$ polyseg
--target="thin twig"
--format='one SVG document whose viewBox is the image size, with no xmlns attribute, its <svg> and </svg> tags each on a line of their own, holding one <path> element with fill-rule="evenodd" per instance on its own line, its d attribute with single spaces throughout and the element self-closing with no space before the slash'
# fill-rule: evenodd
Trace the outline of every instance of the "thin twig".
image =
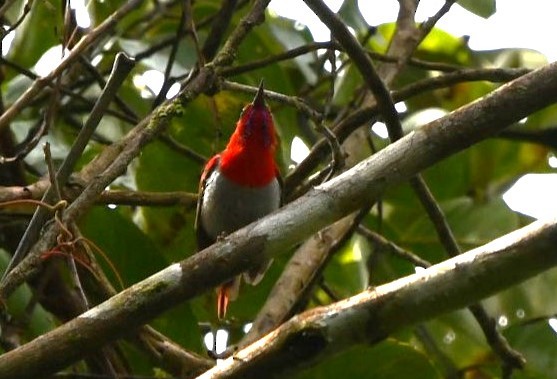
<svg viewBox="0 0 557 379">
<path fill-rule="evenodd" d="M 112 204 L 119 205 L 142 206 L 181 206 L 188 210 L 194 209 L 197 201 L 197 193 L 181 192 L 151 192 L 137 191 L 115 190 L 109 190 L 101 193 L 97 201 L 98 204 Z"/>
<path fill-rule="evenodd" d="M 247 35 L 253 28 L 255 26 L 263 22 L 265 17 L 265 10 L 270 2 L 270 0 L 259 0 L 254 2 L 251 10 L 246 17 L 242 18 L 240 22 L 226 41 L 224 45 L 213 61 L 213 64 L 218 67 L 226 67 L 232 64 L 236 58 L 237 48 Z"/>
<path fill-rule="evenodd" d="M 197 163 L 203 164 L 207 161 L 207 157 L 203 156 L 187 146 L 183 145 L 168 134 L 162 134 L 159 136 L 159 140 L 172 149 L 177 152 L 183 155 Z"/>
<path fill-rule="evenodd" d="M 120 141 L 106 149 L 89 165 L 84 168 L 81 172 L 82 177 L 93 177 L 81 193 L 68 208 L 63 221 L 68 224 L 75 221 L 85 213 L 94 203 L 98 195 L 117 177 L 126 169 L 129 164 L 139 153 L 142 147 L 154 139 L 156 135 L 165 130 L 171 120 L 182 112 L 183 107 L 209 88 L 213 86 L 216 80 L 216 67 L 233 63 L 237 47 L 257 23 L 263 20 L 265 10 L 270 0 L 255 0 L 252 8 L 235 29 L 213 62 L 202 67 L 196 74 L 184 87 L 178 98 L 164 103 L 148 117 L 142 121 Z M 40 270 L 40 253 L 49 248 L 54 243 L 59 232 L 57 225 L 51 225 L 44 233 L 40 241 L 34 245 L 31 254 L 9 275 L 0 282 L 0 298 L 7 296 L 14 291 L 17 286 Z"/>
<path fill-rule="evenodd" d="M 58 180 L 56 178 L 56 171 L 53 164 L 50 147 L 50 143 L 46 142 L 43 148 L 44 152 L 45 159 L 48 170 L 49 179 L 50 181 L 50 185 L 53 189 L 53 196 L 56 203 L 62 200 L 62 197 Z"/>
<path fill-rule="evenodd" d="M 53 163 L 50 148 L 50 143 L 45 143 L 44 150 L 45 160 L 47 165 L 49 178 L 51 186 L 54 190 L 53 200 L 57 202 L 61 201 L 62 197 L 58 181 L 56 177 L 56 172 Z M 88 301 L 84 291 L 78 274 L 74 256 L 70 252 L 67 257 L 69 269 L 72 278 L 75 286 L 81 298 L 82 304 L 84 307 L 83 311 L 89 309 Z M 55 216 L 60 219 L 63 217 L 63 207 L 56 211 L 59 213 Z M 75 225 L 73 227 L 75 230 Z"/>
<path fill-rule="evenodd" d="M 362 48 L 358 41 L 350 32 L 345 24 L 330 9 L 322 0 L 303 0 L 312 10 L 327 26 L 331 31 L 337 41 L 343 46 L 355 65 L 359 70 L 364 81 L 375 97 L 379 111 L 387 127 L 390 136 L 393 141 L 403 137 L 402 127 L 392 98 L 384 83 L 377 73 L 370 58 Z"/>
<path fill-rule="evenodd" d="M 211 27 L 209 33 L 206 38 L 201 51 L 203 58 L 208 61 L 213 59 L 224 36 L 226 30 L 232 19 L 233 14 L 239 0 L 223 0 L 220 8 L 214 17 L 211 23 Z"/>
<path fill-rule="evenodd" d="M 289 105 L 293 107 L 311 119 L 315 122 L 320 122 L 324 116 L 320 112 L 310 107 L 306 102 L 299 98 L 293 96 L 289 96 L 276 92 L 265 89 L 265 97 L 270 100 Z M 219 84 L 222 90 L 239 91 L 251 94 L 255 94 L 257 91 L 257 87 L 250 86 L 228 81 L 223 81 Z"/>
<path fill-rule="evenodd" d="M 274 55 L 273 56 L 238 66 L 230 66 L 220 71 L 221 75 L 225 77 L 233 76 L 248 72 L 274 64 L 282 61 L 289 60 L 308 53 L 321 49 L 340 48 L 338 43 L 329 41 L 325 42 L 314 42 L 292 49 L 280 54 Z"/>
<path fill-rule="evenodd" d="M 340 143 L 334 134 L 326 124 L 322 121 L 317 124 L 317 129 L 325 138 L 328 142 L 331 150 L 331 161 L 330 170 L 327 176 L 323 178 L 323 182 L 329 180 L 338 171 L 345 167 L 345 160 Z M 327 49 L 327 56 L 331 66 L 330 86 L 325 103 L 322 119 L 327 119 L 330 112 L 335 92 L 335 83 L 337 79 L 337 71 L 335 50 L 331 49 Z"/>
<path fill-rule="evenodd" d="M 193 16 L 187 14 L 187 8 L 185 4 L 190 0 L 186 0 L 185 3 L 181 2 L 182 8 L 180 15 L 180 19 L 173 40 L 164 73 L 164 78 L 163 83 L 159 92 L 155 98 L 152 105 L 152 109 L 156 108 L 165 99 L 169 89 L 173 83 L 171 80 L 171 72 L 175 62 L 180 42 L 185 35 L 186 19 Z"/>
<path fill-rule="evenodd" d="M 4 36 L 15 30 L 25 19 L 30 12 L 32 8 L 33 0 L 26 0 L 24 4 L 23 10 L 21 15 L 20 16 L 7 30 L 3 31 L 2 32 L 2 36 Z M 2 13 L 2 9 L 0 9 L 0 18 Z"/>
<path fill-rule="evenodd" d="M 350 238 L 363 218 L 369 211 L 369 207 L 364 207 L 356 217 L 351 216 L 343 218 L 310 238 L 299 247 L 288 262 L 279 279 L 273 287 L 265 303 L 258 313 L 249 332 L 239 344 L 240 348 L 246 346 L 274 329 L 303 308 L 315 285 L 319 280 L 321 274 L 332 257 Z"/>
<path fill-rule="evenodd" d="M 431 266 L 431 263 L 423 259 L 410 251 L 404 249 L 393 242 L 388 240 L 379 234 L 361 225 L 358 228 L 358 233 L 359 233 L 370 241 L 374 245 L 379 248 L 384 249 L 405 260 L 411 263 L 416 266 L 426 268 Z"/>
<path fill-rule="evenodd" d="M 36 74 L 31 71 L 4 57 L 0 56 L 0 63 L 1 63 L 13 69 L 17 72 L 33 80 L 40 79 L 41 78 Z M 69 88 L 63 85 L 60 85 L 59 90 L 64 94 L 90 107 L 91 109 L 94 105 L 94 103 L 85 97 L 78 93 L 74 92 Z M 118 118 L 128 123 L 136 124 L 138 118 L 132 118 L 128 114 L 123 114 L 111 109 L 107 109 L 106 113 Z M 52 88 L 56 87 L 56 81 L 52 82 L 48 82 L 46 85 Z M 75 104 L 73 108 L 75 110 Z M 93 71 L 97 72 L 96 70 Z M 104 84 L 104 78 L 103 81 Z"/>
<path fill-rule="evenodd" d="M 135 111 L 117 94 L 114 98 L 114 102 L 117 107 L 122 111 L 125 116 L 127 121 L 134 124 L 138 122 L 139 118 Z M 106 81 L 103 76 L 91 63 L 85 56 L 80 56 L 80 62 L 84 67 L 91 75 L 97 82 L 102 90 L 106 85 Z M 114 115 L 120 116 L 120 113 L 114 113 Z"/>
<path fill-rule="evenodd" d="M 69 153 L 62 163 L 56 175 L 56 181 L 59 186 L 64 186 L 93 133 L 101 119 L 106 109 L 122 83 L 133 67 L 133 62 L 122 53 L 117 55 L 115 61 L 114 68 L 107 82 L 107 85 L 98 99 L 90 115 L 71 148 Z M 12 258 L 3 274 L 0 283 L 3 282 L 11 270 L 21 261 L 38 238 L 43 225 L 46 222 L 48 215 L 43 208 L 37 208 Z M 50 203 L 55 191 L 49 188 L 45 193 L 42 199 L 43 202 Z"/>
<path fill-rule="evenodd" d="M 419 26 L 421 32 L 423 36 L 428 35 L 433 28 L 442 17 L 447 13 L 448 13 L 453 4 L 456 3 L 456 0 L 446 0 L 442 7 L 432 16 L 430 17 Z"/>
<path fill-rule="evenodd" d="M 462 82 L 483 80 L 493 82 L 505 82 L 519 77 L 530 71 L 527 69 L 466 69 L 458 71 L 452 72 L 435 77 L 421 80 L 400 89 L 392 92 L 392 97 L 395 102 L 403 101 L 427 91 L 448 87 Z M 309 175 L 328 155 L 328 146 L 326 140 L 323 139 L 314 144 L 309 154 L 285 179 L 285 188 L 288 193 L 301 182 L 303 178 Z M 374 118 L 378 116 L 378 109 L 376 104 L 374 104 L 355 111 L 338 122 L 332 129 L 335 134 L 337 139 L 342 143 L 350 134 L 362 125 L 369 122 Z"/>
<path fill-rule="evenodd" d="M 44 77 L 37 80 L 0 116 L 0 129 L 7 127 L 14 118 L 18 116 L 21 112 L 40 92 L 40 91 L 57 77 L 61 75 L 71 64 L 75 62 L 84 51 L 99 40 L 102 36 L 112 29 L 117 23 L 122 18 L 137 7 L 143 0 L 129 0 L 120 8 L 93 30 L 80 40 L 51 73 Z M 4 7 L 0 8 L 1 15 Z"/>
</svg>

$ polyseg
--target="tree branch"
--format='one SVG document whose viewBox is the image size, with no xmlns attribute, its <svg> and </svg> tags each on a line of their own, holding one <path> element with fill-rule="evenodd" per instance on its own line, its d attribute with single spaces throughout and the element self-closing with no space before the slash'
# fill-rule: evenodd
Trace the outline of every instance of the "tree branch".
<svg viewBox="0 0 557 379">
<path fill-rule="evenodd" d="M 260 260 L 284 253 L 290 247 L 326 226 L 376 199 L 386 188 L 404 182 L 421 170 L 498 132 L 507 125 L 517 121 L 557 100 L 557 63 L 553 63 L 524 76 L 500 88 L 482 99 L 421 127 L 402 139 L 265 218 L 232 234 L 208 248 L 179 263 L 173 265 L 123 291 L 96 307 L 54 330 L 0 357 L 0 379 L 30 378 L 58 370 L 110 341 L 122 336 L 125 331 L 138 327 L 179 302 L 190 299 L 258 264 Z M 414 296 L 419 296 L 421 287 L 443 289 L 436 278 L 446 279 L 448 275 L 472 274 L 486 282 L 453 280 L 454 295 L 433 302 L 436 306 L 415 311 L 406 309 L 397 301 L 380 303 L 384 308 L 396 314 L 385 326 L 387 332 L 404 325 L 401 315 L 412 314 L 416 321 L 477 301 L 480 297 L 549 268 L 556 255 L 525 257 L 519 254 L 515 261 L 502 254 L 491 254 L 485 263 L 475 265 L 476 261 L 466 263 L 466 257 L 458 257 L 441 266 L 443 271 L 437 277 L 430 268 L 431 284 L 427 276 L 412 277 L 422 284 L 408 287 Z M 555 245 L 554 226 L 548 226 L 539 233 L 545 233 L 539 243 L 532 242 L 532 254 L 541 254 Z M 406 278 L 388 285 L 387 289 L 399 288 Z M 357 315 L 357 302 L 342 302 L 342 307 L 353 304 Z M 342 331 L 338 344 L 348 340 Z M 451 270 L 455 262 L 459 262 L 458 270 Z M 360 298 L 376 296 L 366 292 Z M 488 267 L 496 267 L 487 276 Z M 476 292 L 472 293 L 467 286 L 473 286 Z M 548 247 L 547 238 L 554 239 Z M 321 314 L 319 309 L 312 314 Z M 466 267 L 475 268 L 469 272 Z"/>
<path fill-rule="evenodd" d="M 115 12 L 76 44 L 70 52 L 51 73 L 44 77 L 38 79 L 0 116 L 0 129 L 7 127 L 12 120 L 32 101 L 39 92 L 61 74 L 73 63 L 79 58 L 81 54 L 101 37 L 115 26 L 119 20 L 137 7 L 143 0 L 130 0 Z"/>
<path fill-rule="evenodd" d="M 113 70 L 105 88 L 98 99 L 85 124 L 73 144 L 68 154 L 62 163 L 56 174 L 55 182 L 56 186 L 51 185 L 47 191 L 43 195 L 42 201 L 46 203 L 50 203 L 55 195 L 55 188 L 65 185 L 78 160 L 81 156 L 103 115 L 105 110 L 109 105 L 124 80 L 135 64 L 123 53 L 117 55 L 115 61 Z M 30 247 L 35 243 L 39 236 L 42 227 L 48 218 L 48 211 L 42 207 L 38 207 L 33 216 L 12 258 L 3 274 L 0 284 L 9 273 L 25 256 L 28 252 Z"/>
<path fill-rule="evenodd" d="M 197 379 L 222 378 L 257 378 L 271 372 L 276 374 L 294 370 L 301 366 L 306 367 L 357 344 L 375 344 L 401 328 L 419 323 L 441 314 L 461 308 L 547 270 L 557 264 L 557 257 L 554 253 L 554 247 L 557 242 L 557 219 L 546 222 L 536 222 L 466 253 L 433 266 L 419 273 L 402 278 L 325 307 L 316 308 L 295 317 L 277 329 L 203 374 Z"/>
<path fill-rule="evenodd" d="M 216 80 L 216 70 L 222 65 L 232 64 L 234 57 L 233 53 L 252 27 L 263 18 L 264 11 L 270 0 L 260 0 L 255 2 L 249 13 L 244 17 L 214 61 L 201 68 L 195 77 L 188 81 L 178 98 L 164 103 L 131 130 L 122 140 L 109 146 L 80 172 L 79 178 L 87 184 L 83 191 L 67 209 L 63 222 L 70 223 L 82 216 L 94 203 L 97 197 L 109 184 L 126 170 L 128 165 L 139 153 L 146 144 L 153 140 L 157 134 L 164 130 L 172 119 L 181 112 L 184 107 L 203 92 L 212 88 Z M 44 232 L 43 237 L 38 243 L 34 245 L 28 256 L 0 283 L 0 299 L 4 299 L 15 290 L 19 284 L 38 272 L 42 264 L 41 254 L 50 248 L 54 243 L 59 232 L 57 225 L 53 225 Z"/>
</svg>

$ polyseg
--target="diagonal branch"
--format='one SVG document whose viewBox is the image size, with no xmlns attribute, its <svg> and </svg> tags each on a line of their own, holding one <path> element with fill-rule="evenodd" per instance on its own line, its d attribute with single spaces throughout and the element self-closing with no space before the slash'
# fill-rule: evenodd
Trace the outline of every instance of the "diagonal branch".
<svg viewBox="0 0 557 379">
<path fill-rule="evenodd" d="M 340 19 L 325 4 L 322 0 L 303 0 L 327 26 L 335 37 L 344 48 L 360 72 L 362 77 L 373 94 L 379 110 L 385 122 L 391 142 L 401 139 L 404 133 L 390 93 L 374 66 L 371 60 L 359 43 Z M 418 174 L 409 180 L 413 189 L 426 211 L 444 248 L 450 256 L 458 255 L 461 251 L 441 208 L 434 197 L 423 178 Z M 475 304 L 469 308 L 481 327 L 490 345 L 503 361 L 504 366 L 511 369 L 523 367 L 525 362 L 523 357 L 517 352 L 511 349 L 504 337 L 495 329 L 495 323 L 491 322 L 487 313 L 480 304 Z M 438 20 L 450 9 L 455 0 L 448 0 L 440 10 L 422 26 L 422 33 L 412 33 L 412 37 L 406 38 L 398 33 L 393 43 L 405 41 L 410 44 L 410 48 L 405 49 L 398 66 L 402 66 L 410 56 L 411 52 L 427 34 Z M 412 0 L 400 1 L 399 20 L 397 24 L 407 31 L 414 31 L 413 18 L 417 3 Z M 392 80 L 396 71 L 384 69 L 383 75 L 388 83 Z"/>
<path fill-rule="evenodd" d="M 69 53 L 51 73 L 44 77 L 35 80 L 33 84 L 0 116 L 0 129 L 7 127 L 12 120 L 38 95 L 40 91 L 51 83 L 55 78 L 59 76 L 73 63 L 83 54 L 86 49 L 90 47 L 115 26 L 122 18 L 135 9 L 143 0 L 130 0 L 120 8 L 93 30 L 77 43 Z"/>
<path fill-rule="evenodd" d="M 402 183 L 423 169 L 498 132 L 507 126 L 544 107 L 557 101 L 557 63 L 553 63 L 524 76 L 500 88 L 484 98 L 420 128 L 352 168 L 265 218 L 240 230 L 206 249 L 179 263 L 173 265 L 123 291 L 96 307 L 52 331 L 0 357 L 0 379 L 32 378 L 54 372 L 122 335 L 128 330 L 138 327 L 182 301 L 190 299 L 258 264 L 260 260 L 283 253 L 290 247 L 337 220 L 372 202 L 388 187 Z M 490 291 L 495 291 L 548 268 L 555 254 L 524 261 L 522 254 L 515 267 L 504 255 L 494 254 L 492 259 L 510 267 L 504 270 L 497 269 L 497 275 L 489 274 Z M 488 294 L 473 280 L 472 285 L 479 291 L 450 297 L 448 302 L 436 301 L 437 312 L 446 311 L 477 301 L 479 297 Z M 404 308 L 402 312 L 397 309 L 396 314 L 413 314 L 421 320 L 439 313 L 418 313 Z M 404 325 L 400 317 L 394 317 L 389 325 L 394 328 Z M 396 310 L 400 303 L 380 302 L 387 309 Z M 453 288 L 465 290 L 466 281 L 454 281 Z M 462 269 L 454 270 L 451 263 L 442 267 L 458 276 Z M 421 284 L 430 287 L 428 276 L 419 276 Z M 501 281 L 501 272 L 512 273 L 511 277 Z M 485 265 L 479 265 L 476 274 L 485 273 Z M 432 279 L 433 287 L 439 288 L 439 283 Z M 460 256 L 450 262 L 463 262 Z M 419 292 L 420 286 L 414 286 L 411 290 Z M 402 282 L 398 281 L 389 288 L 397 287 Z M 362 297 L 371 295 L 367 291 Z M 341 303 L 351 305 L 350 301 Z"/>
<path fill-rule="evenodd" d="M 361 46 L 357 39 L 352 35 L 346 26 L 327 6 L 322 0 L 303 0 L 308 6 L 321 20 L 331 31 L 334 36 L 345 49 L 349 55 L 353 63 L 359 70 L 363 79 L 373 94 L 377 103 L 378 109 L 384 120 L 392 140 L 400 139 L 403 135 L 402 127 L 390 93 L 375 68 L 371 59 Z"/>
<path fill-rule="evenodd" d="M 475 81 L 504 82 L 517 78 L 531 71 L 528 69 L 463 69 L 435 77 L 421 80 L 399 89 L 392 92 L 392 97 L 395 102 L 403 101 L 427 91 L 449 87 L 456 84 L 468 81 Z M 309 155 L 291 172 L 285 180 L 285 184 L 286 192 L 290 192 L 293 186 L 297 184 L 321 163 L 324 158 L 328 156 L 328 143 L 324 138 L 313 145 Z M 351 133 L 363 124 L 368 122 L 379 114 L 376 103 L 368 106 L 358 109 L 337 123 L 332 129 L 335 134 L 337 139 L 342 143 Z"/>
<path fill-rule="evenodd" d="M 270 0 L 260 0 L 255 2 L 250 12 L 244 17 L 214 61 L 201 68 L 195 77 L 190 80 L 176 99 L 164 103 L 132 129 L 122 140 L 109 146 L 80 172 L 79 179 L 88 184 L 79 196 L 68 208 L 64 218 L 65 223 L 73 222 L 83 215 L 94 203 L 99 194 L 114 180 L 124 172 L 129 164 L 140 152 L 143 147 L 155 138 L 184 107 L 203 92 L 211 88 L 215 82 L 215 71 L 220 65 L 231 64 L 234 58 L 234 52 L 253 26 L 262 20 L 265 9 Z M 44 232 L 43 238 L 34 245 L 27 257 L 0 283 L 0 299 L 5 299 L 24 281 L 38 272 L 42 264 L 41 253 L 49 249 L 55 241 L 59 231 L 56 225 L 53 225 Z"/>
<path fill-rule="evenodd" d="M 202 375 L 197 379 L 222 378 L 251 378 L 264 377 L 266 372 L 283 373 L 317 363 L 334 354 L 360 344 L 374 344 L 383 340 L 390 334 L 404 327 L 416 324 L 441 314 L 461 308 L 547 270 L 557 265 L 557 257 L 554 253 L 554 247 L 557 242 L 557 219 L 546 222 L 536 222 L 459 256 L 440 263 L 421 272 L 363 292 L 352 297 L 325 307 L 316 308 L 295 317 L 271 333 L 242 350 Z"/>
<path fill-rule="evenodd" d="M 113 70 L 108 81 L 106 86 L 97 101 L 87 120 L 73 144 L 70 151 L 62 163 L 56 174 L 55 183 L 43 195 L 42 202 L 49 203 L 53 200 L 55 193 L 55 188 L 65 185 L 77 162 L 83 152 L 100 121 L 104 113 L 105 109 L 109 106 L 117 91 L 128 74 L 134 66 L 134 62 L 128 58 L 125 54 L 121 53 L 116 56 Z M 28 252 L 30 247 L 37 241 L 42 227 L 48 218 L 48 211 L 42 207 L 38 207 L 33 216 L 12 258 L 4 272 L 0 282 L 4 280 L 9 273 L 25 256 Z"/>
</svg>

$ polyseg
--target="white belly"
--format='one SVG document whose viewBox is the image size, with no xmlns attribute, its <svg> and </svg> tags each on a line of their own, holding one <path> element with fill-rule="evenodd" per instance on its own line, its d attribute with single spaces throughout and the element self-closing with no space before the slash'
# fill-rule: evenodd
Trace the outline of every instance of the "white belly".
<svg viewBox="0 0 557 379">
<path fill-rule="evenodd" d="M 216 240 L 219 236 L 231 233 L 257 220 L 279 208 L 280 204 L 280 186 L 277 178 L 264 187 L 248 187 L 240 186 L 226 178 L 218 169 L 211 174 L 207 180 L 204 192 L 201 214 L 201 224 L 208 236 Z"/>
</svg>

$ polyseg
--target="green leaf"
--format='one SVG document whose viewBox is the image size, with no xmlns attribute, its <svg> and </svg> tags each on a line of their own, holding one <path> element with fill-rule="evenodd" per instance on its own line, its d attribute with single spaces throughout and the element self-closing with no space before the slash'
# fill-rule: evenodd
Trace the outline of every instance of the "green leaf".
<svg viewBox="0 0 557 379">
<path fill-rule="evenodd" d="M 293 21 L 282 18 L 271 18 L 269 24 L 270 33 L 283 45 L 285 50 L 293 49 L 309 43 L 312 41 L 311 34 L 306 26 L 302 26 Z M 284 68 L 293 66 L 302 72 L 308 82 L 315 83 L 317 79 L 317 76 L 313 67 L 312 67 L 317 60 L 317 56 L 316 52 L 312 52 L 297 57 L 292 60 L 284 63 Z"/>
<path fill-rule="evenodd" d="M 504 324 L 510 326 L 520 325 L 526 321 L 557 313 L 557 300 L 553 295 L 553 289 L 557 282 L 557 269 L 551 269 L 546 272 L 515 286 L 509 288 L 497 295 L 489 298 L 484 301 L 485 306 L 494 317 L 499 318 L 501 317 Z"/>
<path fill-rule="evenodd" d="M 44 1 L 33 2 L 31 11 L 22 24 L 17 30 L 16 35 L 9 53 L 9 57 L 23 67 L 32 67 L 42 55 L 50 48 L 60 44 L 63 22 L 61 16 L 62 14 L 60 2 Z"/>
<path fill-rule="evenodd" d="M 512 346 L 523 354 L 526 359 L 527 363 L 524 370 L 519 370 L 512 376 L 518 379 L 532 378 L 541 379 L 557 378 L 557 362 L 554 358 L 557 353 L 557 337 L 556 333 L 548 324 L 546 320 L 528 324 L 520 325 L 510 328 L 504 333 Z"/>
<path fill-rule="evenodd" d="M 369 26 L 362 14 L 356 0 L 344 0 L 343 4 L 337 13 L 346 24 L 354 29 L 358 32 L 366 32 Z"/>
<path fill-rule="evenodd" d="M 366 241 L 358 237 L 355 237 L 334 254 L 331 260 L 326 267 L 323 276 L 326 282 L 342 299 L 360 292 L 368 286 L 368 282 L 365 252 L 368 250 Z M 325 303 L 332 302 L 330 298 L 324 294 L 319 295 Z"/>
<path fill-rule="evenodd" d="M 36 303 L 35 296 L 30 288 L 27 284 L 21 284 L 11 295 L 4 304 L 9 315 L 12 319 L 11 325 L 25 326 L 21 328 L 24 333 L 21 333 L 28 341 L 49 331 L 56 327 L 56 323 L 54 317 L 39 304 Z M 0 248 L 0 272 L 4 272 L 11 257 L 6 251 Z M 30 304 L 34 304 L 32 308 L 28 309 Z"/>
<path fill-rule="evenodd" d="M 486 19 L 493 15 L 496 11 L 496 0 L 458 0 L 457 3 L 469 11 L 477 15 Z"/>
<path fill-rule="evenodd" d="M 458 64 L 465 65 L 469 63 L 471 51 L 463 39 L 452 35 L 439 28 L 433 28 L 419 46 L 416 57 L 418 58 L 447 63 Z"/>
<path fill-rule="evenodd" d="M 125 286 L 142 280 L 165 267 L 168 263 L 150 238 L 141 231 L 130 219 L 121 213 L 120 209 L 110 209 L 106 207 L 95 207 L 85 216 L 81 223 L 81 229 L 84 235 L 102 249 L 123 278 Z M 97 257 L 98 262 L 103 262 L 103 257 Z M 111 275 L 111 271 L 108 267 L 105 271 Z"/>
<path fill-rule="evenodd" d="M 359 378 L 388 379 L 394 378 L 401 379 L 433 379 L 441 377 L 428 357 L 412 346 L 390 339 L 372 347 L 355 347 L 332 358 L 323 361 L 316 366 L 293 376 L 297 379 Z"/>
<path fill-rule="evenodd" d="M 483 334 L 472 314 L 467 310 L 464 309 L 459 311 L 449 313 L 423 324 L 432 341 L 442 353 L 445 356 L 458 368 L 481 365 L 493 360 L 493 353 L 486 342 Z"/>
</svg>

